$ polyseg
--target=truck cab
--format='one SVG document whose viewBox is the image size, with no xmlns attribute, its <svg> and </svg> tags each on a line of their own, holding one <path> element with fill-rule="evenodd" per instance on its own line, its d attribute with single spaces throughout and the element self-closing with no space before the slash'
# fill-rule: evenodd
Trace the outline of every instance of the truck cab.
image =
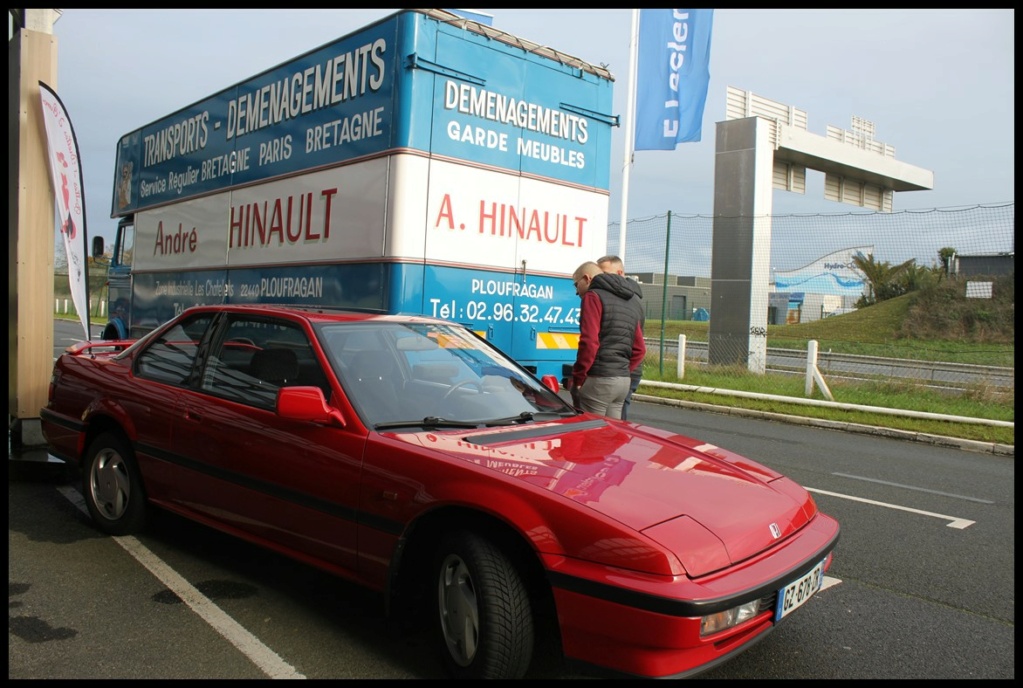
<svg viewBox="0 0 1023 688">
<path fill-rule="evenodd" d="M 119 340 L 135 338 L 145 333 L 131 326 L 130 312 L 132 299 L 132 266 L 135 236 L 134 215 L 129 215 L 120 219 L 116 232 L 113 250 L 108 269 L 108 308 L 109 318 L 102 334 L 103 340 Z M 98 253 L 103 254 L 102 242 Z M 96 237 L 101 243 L 103 237 Z"/>
</svg>

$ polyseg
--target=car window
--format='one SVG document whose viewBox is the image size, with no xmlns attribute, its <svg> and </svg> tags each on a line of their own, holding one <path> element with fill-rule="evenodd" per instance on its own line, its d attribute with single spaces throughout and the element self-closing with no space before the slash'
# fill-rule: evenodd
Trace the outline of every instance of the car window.
<svg viewBox="0 0 1023 688">
<path fill-rule="evenodd" d="M 139 355 L 136 373 L 145 378 L 176 385 L 184 385 L 191 373 L 200 341 L 213 318 L 208 314 L 203 314 L 180 322 L 159 336 Z"/>
<path fill-rule="evenodd" d="M 201 388 L 205 392 L 234 401 L 271 410 L 275 408 L 277 391 L 284 386 L 318 386 L 324 393 L 325 398 L 329 399 L 331 394 L 330 384 L 302 328 L 296 323 L 290 321 L 235 315 L 230 317 L 224 334 L 213 347 L 204 371 Z"/>
<path fill-rule="evenodd" d="M 532 413 L 571 411 L 565 403 L 522 368 L 465 328 L 443 324 L 373 321 L 364 323 L 333 323 L 320 325 L 316 329 L 328 357 L 350 401 L 361 418 L 370 425 L 421 420 L 429 417 L 461 422 L 502 420 Z"/>
</svg>

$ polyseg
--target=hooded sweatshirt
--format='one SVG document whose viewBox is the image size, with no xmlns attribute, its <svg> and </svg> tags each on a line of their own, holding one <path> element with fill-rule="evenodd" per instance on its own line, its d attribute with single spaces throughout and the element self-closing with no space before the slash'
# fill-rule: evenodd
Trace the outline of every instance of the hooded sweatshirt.
<svg viewBox="0 0 1023 688">
<path fill-rule="evenodd" d="M 646 352 L 642 334 L 642 324 L 644 316 L 638 285 L 633 285 L 625 277 L 612 273 L 600 273 L 592 278 L 589 288 L 582 296 L 579 347 L 572 374 L 574 386 L 582 386 L 588 377 L 630 377 L 632 371 L 641 365 Z"/>
</svg>

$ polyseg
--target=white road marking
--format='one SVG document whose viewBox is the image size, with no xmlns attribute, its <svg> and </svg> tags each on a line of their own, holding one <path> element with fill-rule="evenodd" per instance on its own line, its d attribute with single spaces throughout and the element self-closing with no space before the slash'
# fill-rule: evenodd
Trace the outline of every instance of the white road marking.
<svg viewBox="0 0 1023 688">
<path fill-rule="evenodd" d="M 818 489 L 806 487 L 807 491 L 840 498 L 908 512 L 951 521 L 946 526 L 958 529 L 964 529 L 975 523 L 975 521 L 960 518 L 911 508 L 882 502 Z"/>
<path fill-rule="evenodd" d="M 840 579 L 825 575 L 823 578 L 822 583 L 820 590 L 821 591 L 838 584 L 842 582 Z"/>
<path fill-rule="evenodd" d="M 841 473 L 834 473 L 831 475 L 891 486 L 916 491 L 950 497 L 956 499 L 971 501 L 986 504 L 994 504 L 994 501 L 989 500 L 960 495 L 922 488 L 920 487 L 902 484 L 865 477 Z"/>
<path fill-rule="evenodd" d="M 269 677 L 275 679 L 306 679 L 304 675 L 299 672 L 228 615 L 134 537 L 130 536 L 116 536 L 111 538 L 188 605 L 199 616 L 247 657 Z M 71 486 L 60 486 L 59 491 L 85 514 L 89 514 L 82 495 Z"/>
</svg>

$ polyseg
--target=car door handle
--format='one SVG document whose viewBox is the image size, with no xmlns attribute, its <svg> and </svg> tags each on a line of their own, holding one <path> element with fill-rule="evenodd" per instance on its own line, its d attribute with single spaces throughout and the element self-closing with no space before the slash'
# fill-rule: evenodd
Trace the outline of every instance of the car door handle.
<svg viewBox="0 0 1023 688">
<path fill-rule="evenodd" d="M 191 409 L 187 409 L 184 414 L 186 420 L 197 422 L 202 422 L 202 415 Z"/>
</svg>

